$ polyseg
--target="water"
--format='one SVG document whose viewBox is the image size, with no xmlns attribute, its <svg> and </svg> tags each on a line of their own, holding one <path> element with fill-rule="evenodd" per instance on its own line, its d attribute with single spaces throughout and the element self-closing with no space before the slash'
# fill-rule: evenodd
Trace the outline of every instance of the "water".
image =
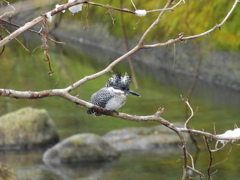
<svg viewBox="0 0 240 180">
<path fill-rule="evenodd" d="M 12 168 L 20 180 L 30 180 L 79 179 L 130 180 L 135 179 L 142 180 L 149 179 L 153 180 L 162 179 L 168 179 L 173 180 L 181 178 L 182 166 L 181 150 L 177 148 L 175 149 L 167 149 L 163 152 L 150 154 L 142 154 L 138 152 L 122 154 L 121 158 L 118 161 L 109 163 L 81 164 L 60 165 L 56 167 L 45 166 L 42 161 L 42 155 L 45 149 L 18 152 L 14 151 L 4 151 L 0 152 L 0 162 Z M 20 90 L 41 90 L 55 88 L 63 88 L 73 83 L 84 76 L 92 74 L 106 67 L 107 62 L 96 62 L 94 58 L 83 53 L 81 49 L 76 50 L 65 47 L 52 46 L 50 55 L 52 60 L 52 67 L 55 72 L 52 76 L 48 75 L 48 68 L 46 63 L 41 60 L 44 56 L 41 49 L 36 49 L 32 55 L 22 51 L 14 45 L 9 45 L 1 59 L 0 73 L 4 75 L 0 80 L 0 88 L 8 88 Z M 91 132 L 101 135 L 113 129 L 138 126 L 151 126 L 158 124 L 155 122 L 132 122 L 105 116 L 97 117 L 91 116 L 86 113 L 86 109 L 78 106 L 61 98 L 55 97 L 33 100 L 12 99 L 4 97 L 0 97 L 0 115 L 28 106 L 47 109 L 50 115 L 56 124 L 61 139 L 80 133 Z M 128 95 L 128 101 L 120 111 L 132 114 L 141 115 L 147 115 L 154 114 L 159 107 L 164 107 L 165 111 L 162 116 L 171 122 L 184 122 L 185 117 L 184 104 L 179 95 L 186 95 L 187 89 L 191 80 L 182 76 L 177 76 L 164 71 L 158 71 L 159 77 L 152 77 L 147 74 L 140 74 L 141 70 L 137 69 L 137 79 L 140 86 L 139 90 L 132 89 L 141 95 L 141 97 L 132 96 Z M 232 91 L 201 82 L 198 83 L 191 99 L 191 104 L 193 108 L 199 107 L 197 112 L 190 122 L 192 128 L 213 132 L 214 122 L 216 127 L 217 132 L 222 133 L 229 129 L 233 129 L 233 123 L 239 124 L 239 114 L 240 96 L 238 92 Z M 214 164 L 226 160 L 225 162 L 220 164 L 213 168 L 212 173 L 218 168 L 218 172 L 212 177 L 215 179 L 238 179 L 239 173 L 238 147 L 234 146 L 232 150 L 229 144 L 226 150 L 214 154 Z M 111 74 L 107 74 L 100 78 L 89 82 L 72 92 L 73 95 L 77 95 L 81 98 L 88 101 L 92 93 L 103 87 Z M 202 138 L 199 137 L 200 145 L 203 149 L 199 154 L 196 154 L 194 148 L 190 147 L 190 151 L 196 160 L 196 167 L 206 175 L 209 159 L 208 153 L 202 142 Z M 128 67 L 122 63 L 113 69 L 115 71 L 130 72 Z"/>
</svg>

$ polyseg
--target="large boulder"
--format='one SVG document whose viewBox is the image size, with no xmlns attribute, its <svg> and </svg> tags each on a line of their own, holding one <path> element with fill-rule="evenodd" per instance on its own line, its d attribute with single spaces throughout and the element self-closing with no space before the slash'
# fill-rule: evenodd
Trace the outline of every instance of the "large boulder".
<svg viewBox="0 0 240 180">
<path fill-rule="evenodd" d="M 58 142 L 59 140 L 55 125 L 49 116 L 46 110 L 42 109 L 34 109 L 30 107 L 26 107 L 14 112 L 9 113 L 0 117 L 0 149 L 28 149 L 36 147 L 41 147 L 49 145 Z"/>
<path fill-rule="evenodd" d="M 113 130 L 107 133 L 102 137 L 106 141 L 113 147 L 119 151 L 129 151 L 140 152 L 159 151 L 166 150 L 166 148 L 173 148 L 178 147 L 179 143 L 180 145 L 180 140 L 177 134 L 173 131 L 169 129 L 162 125 L 156 125 L 158 126 L 150 127 L 139 127 L 127 128 L 115 130 Z M 180 123 L 173 123 L 178 127 L 184 126 Z M 189 139 L 188 135 L 184 135 L 186 139 Z"/>
<path fill-rule="evenodd" d="M 47 164 L 54 164 L 65 163 L 93 161 L 110 161 L 115 159 L 119 157 L 119 153 L 99 136 L 91 133 L 83 133 L 85 134 L 80 134 L 74 135 L 62 141 L 46 151 L 43 156 L 43 161 Z"/>
</svg>

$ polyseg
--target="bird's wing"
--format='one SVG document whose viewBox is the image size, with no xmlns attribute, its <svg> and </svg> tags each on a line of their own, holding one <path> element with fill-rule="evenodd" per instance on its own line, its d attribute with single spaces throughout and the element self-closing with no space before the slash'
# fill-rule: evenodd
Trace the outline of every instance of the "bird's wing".
<svg viewBox="0 0 240 180">
<path fill-rule="evenodd" d="M 103 108 L 105 108 L 106 105 L 109 100 L 114 97 L 113 93 L 112 93 L 108 90 L 106 89 L 108 88 L 103 88 L 101 89 L 92 95 L 90 103 L 91 102 L 93 104 Z"/>
</svg>

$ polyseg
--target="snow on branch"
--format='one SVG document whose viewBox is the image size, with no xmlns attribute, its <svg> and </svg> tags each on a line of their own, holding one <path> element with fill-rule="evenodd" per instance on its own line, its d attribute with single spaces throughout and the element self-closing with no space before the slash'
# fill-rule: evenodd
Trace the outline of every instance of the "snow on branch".
<svg viewBox="0 0 240 180">
<path fill-rule="evenodd" d="M 79 5 L 74 5 L 76 6 L 69 7 L 69 9 L 72 13 L 76 13 L 81 11 L 82 9 L 82 5 L 84 4 L 77 4 Z M 69 0 L 68 3 L 74 2 L 76 0 Z"/>
<path fill-rule="evenodd" d="M 227 130 L 225 133 L 221 134 L 215 136 L 222 139 L 221 140 L 217 140 L 221 143 L 224 144 L 230 142 L 234 142 L 238 140 L 240 140 L 240 128 L 237 128 L 233 130 Z"/>
<path fill-rule="evenodd" d="M 61 8 L 63 5 L 56 4 L 55 8 L 56 6 L 56 9 L 54 10 L 59 11 L 58 8 Z M 63 13 L 64 13 L 67 11 L 65 10 L 60 11 Z"/>
<path fill-rule="evenodd" d="M 135 15 L 141 17 L 146 15 L 147 13 L 147 11 L 145 10 L 136 10 L 135 13 Z"/>
<path fill-rule="evenodd" d="M 52 17 L 51 12 L 47 12 L 46 15 L 47 21 L 50 22 L 52 21 Z"/>
<path fill-rule="evenodd" d="M 162 12 L 169 10 L 173 10 L 184 1 L 183 0 L 179 0 L 173 7 L 169 8 L 166 7 L 162 9 L 150 10 L 151 11 L 141 10 L 132 11 L 125 8 L 123 8 L 123 9 L 97 3 L 91 2 L 87 0 L 69 0 L 69 2 L 65 4 L 60 5 L 58 4 L 57 3 L 56 8 L 38 17 L 30 22 L 27 23 L 23 26 L 15 31 L 11 34 L 0 41 L 0 47 L 1 47 L 8 43 L 9 41 L 30 28 L 35 25 L 41 22 L 45 17 L 50 23 L 52 20 L 52 16 L 60 12 L 64 12 L 63 13 L 68 9 L 74 11 L 71 13 L 76 13 L 80 11 L 81 11 L 83 3 L 85 3 L 91 5 L 102 7 L 109 9 L 113 9 L 114 10 L 123 12 L 128 13 L 134 14 L 140 17 L 143 16 L 144 16 L 148 13 L 161 11 Z M 169 0 L 169 6 L 172 2 L 172 0 Z"/>
</svg>

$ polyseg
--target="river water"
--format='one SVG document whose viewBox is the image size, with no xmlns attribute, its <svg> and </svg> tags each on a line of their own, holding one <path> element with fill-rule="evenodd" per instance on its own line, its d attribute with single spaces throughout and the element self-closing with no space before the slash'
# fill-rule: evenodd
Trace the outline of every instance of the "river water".
<svg viewBox="0 0 240 180">
<path fill-rule="evenodd" d="M 46 150 L 42 149 L 27 151 L 0 151 L 0 162 L 12 168 L 20 180 L 51 180 L 60 179 L 123 180 L 130 180 L 134 179 L 143 180 L 149 179 L 153 180 L 166 179 L 173 180 L 181 179 L 182 167 L 183 160 L 180 148 L 166 149 L 160 152 L 146 153 L 135 152 L 129 153 L 123 153 L 119 160 L 109 163 L 70 164 L 53 167 L 46 166 L 42 161 L 42 154 Z M 1 62 L 0 70 L 1 74 L 0 84 L 1 88 L 8 88 L 20 90 L 30 90 L 35 91 L 54 88 L 63 88 L 73 83 L 79 79 L 103 69 L 113 58 L 103 51 L 101 57 L 102 61 L 97 61 L 95 57 L 85 54 L 83 49 L 70 49 L 66 46 L 53 45 L 50 49 L 50 56 L 52 61 L 53 75 L 48 75 L 48 67 L 46 62 L 42 61 L 44 57 L 42 48 L 30 49 L 33 53 L 26 53 L 22 48 L 16 48 L 16 44 L 8 45 L 0 60 Z M 135 63 L 136 74 L 139 86 L 139 90 L 134 89 L 133 83 L 131 89 L 142 95 L 141 98 L 128 95 L 128 101 L 120 111 L 132 114 L 141 115 L 149 115 L 154 114 L 159 107 L 164 107 L 165 111 L 162 116 L 170 122 L 184 122 L 185 118 L 185 108 L 180 96 L 186 96 L 188 87 L 190 86 L 191 78 L 179 75 L 172 74 L 160 69 L 153 73 L 142 72 L 141 65 Z M 132 122 L 105 116 L 95 117 L 87 114 L 85 109 L 63 99 L 55 97 L 33 100 L 12 99 L 4 97 L 0 97 L 0 115 L 28 106 L 47 109 L 49 113 L 56 125 L 61 139 L 80 133 L 90 132 L 102 135 L 111 130 L 127 127 L 144 126 L 144 127 L 158 125 L 154 122 Z M 224 133 L 226 130 L 234 128 L 234 123 L 239 126 L 240 120 L 240 97 L 239 92 L 234 91 L 202 82 L 198 82 L 191 99 L 191 104 L 194 110 L 198 107 L 197 112 L 192 119 L 190 123 L 191 128 L 208 131 L 213 133 L 214 123 L 217 133 Z M 225 161 L 212 168 L 212 172 L 219 170 L 213 175 L 213 179 L 223 180 L 228 179 L 239 179 L 240 160 L 239 159 L 239 147 L 235 146 L 232 149 L 229 144 L 224 150 L 214 154 L 213 164 Z M 93 93 L 104 86 L 106 82 L 111 75 L 107 74 L 104 76 L 86 83 L 84 85 L 72 92 L 72 94 L 77 95 L 81 98 L 88 101 Z M 209 156 L 201 137 L 196 137 L 199 141 L 202 151 L 198 154 L 190 143 L 189 147 L 195 161 L 195 167 L 206 175 L 209 161 Z M 112 71 L 128 72 L 130 75 L 130 70 L 125 62 L 115 67 Z M 87 48 L 94 54 L 95 49 Z M 194 178 L 199 175 L 193 174 Z M 150 74 L 156 74 L 152 77 Z"/>
</svg>

